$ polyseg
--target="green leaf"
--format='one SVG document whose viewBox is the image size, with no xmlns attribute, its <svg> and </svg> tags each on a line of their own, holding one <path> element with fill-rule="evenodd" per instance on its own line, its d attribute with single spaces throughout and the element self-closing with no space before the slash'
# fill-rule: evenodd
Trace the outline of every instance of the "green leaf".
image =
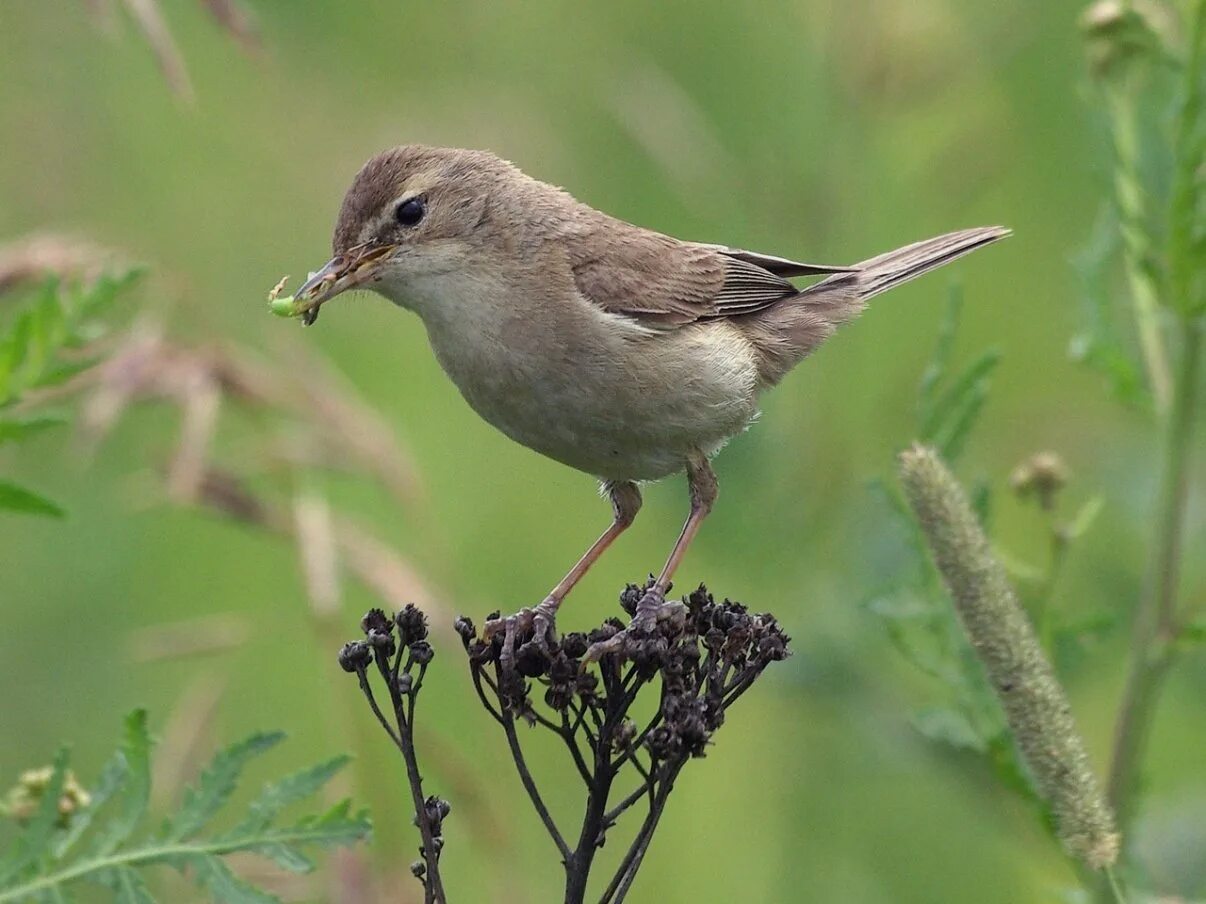
<svg viewBox="0 0 1206 904">
<path fill-rule="evenodd" d="M 62 508 L 52 501 L 28 489 L 7 481 L 0 480 L 0 511 L 5 510 L 28 514 L 40 515 L 58 518 L 64 517 L 66 513 Z"/>
<path fill-rule="evenodd" d="M 972 509 L 975 513 L 980 524 L 987 532 L 991 524 L 993 509 L 992 487 L 987 480 L 978 480 L 973 485 L 970 492 Z"/>
<path fill-rule="evenodd" d="M 1013 741 L 1006 731 L 1002 731 L 988 739 L 988 757 L 998 778 L 1004 786 L 1014 791 L 1026 799 L 1036 802 L 1046 811 L 1048 808 L 1035 791 L 1028 775 L 1022 767 Z"/>
<path fill-rule="evenodd" d="M 980 753 L 987 751 L 988 745 L 986 741 L 977 731 L 966 715 L 952 708 L 944 707 L 927 707 L 916 712 L 911 722 L 921 734 L 930 739 L 958 749 L 965 749 Z"/>
<path fill-rule="evenodd" d="M 249 849 L 256 853 L 271 860 L 283 869 L 291 872 L 304 874 L 313 870 L 314 864 L 312 860 L 295 848 L 281 843 L 265 843 L 256 845 Z"/>
<path fill-rule="evenodd" d="M 190 838 L 197 833 L 227 800 L 235 788 L 238 778 L 246 764 L 254 757 L 263 753 L 284 739 L 283 732 L 259 733 L 218 753 L 201 775 L 196 786 L 187 790 L 180 811 L 167 827 L 166 838 L 177 841 Z"/>
<path fill-rule="evenodd" d="M 1065 534 L 1068 540 L 1078 539 L 1087 533 L 1104 507 L 1105 501 L 1103 496 L 1097 495 L 1088 500 L 1078 511 L 1072 521 L 1065 529 Z"/>
<path fill-rule="evenodd" d="M 1114 204 L 1106 203 L 1102 207 L 1089 240 L 1072 261 L 1081 281 L 1081 314 L 1084 325 L 1068 346 L 1070 358 L 1098 372 L 1106 378 L 1115 397 L 1127 404 L 1136 405 L 1149 404 L 1150 398 L 1142 368 L 1133 349 L 1123 338 L 1124 333 L 1120 323 L 1120 307 L 1113 294 L 1113 276 L 1110 265 L 1117 257 L 1121 248 L 1121 233 Z"/>
<path fill-rule="evenodd" d="M 129 844 L 144 822 L 150 787 L 150 743 L 145 712 L 140 710 L 127 717 L 122 747 L 103 772 L 90 807 L 79 812 L 65 834 L 58 829 L 58 805 L 66 771 L 66 754 L 60 754 L 40 809 L 0 863 L 0 904 L 24 904 L 31 901 L 64 902 L 74 882 L 93 882 L 108 888 L 117 904 L 155 904 L 139 872 L 156 864 L 180 870 L 222 904 L 266 904 L 277 900 L 235 875 L 220 858 L 239 852 L 254 853 L 296 872 L 314 868 L 305 848 L 346 844 L 364 839 L 372 829 L 365 812 L 353 813 L 347 800 L 318 815 L 305 816 L 290 826 L 271 825 L 282 810 L 319 791 L 348 759 L 340 756 L 267 785 L 234 832 L 208 840 L 190 838 L 229 797 L 246 761 L 280 741 L 281 734 L 260 734 L 220 752 L 188 794 L 179 815 L 168 823 L 180 836 L 150 839 Z M 86 857 L 73 859 L 68 855 L 84 847 L 74 843 L 93 825 L 98 834 Z M 108 816 L 108 824 L 98 821 L 118 804 L 116 813 Z"/>
<path fill-rule="evenodd" d="M 1202 616 L 1189 622 L 1182 626 L 1176 637 L 1177 644 L 1186 648 L 1198 648 L 1206 646 L 1206 616 Z"/>
<path fill-rule="evenodd" d="M 920 671 L 950 686 L 958 685 L 961 680 L 959 673 L 953 668 L 945 647 L 944 627 L 949 618 L 946 607 L 934 604 L 910 588 L 898 588 L 887 593 L 875 596 L 865 603 L 866 609 L 881 618 L 888 638 L 903 658 Z"/>
<path fill-rule="evenodd" d="M 106 871 L 100 875 L 100 881 L 115 893 L 114 904 L 155 904 L 155 900 L 135 870 L 126 866 L 121 866 Z"/>
<path fill-rule="evenodd" d="M 343 755 L 324 762 L 312 768 L 295 773 L 279 781 L 266 785 L 260 795 L 250 804 L 248 818 L 226 836 L 234 838 L 262 831 L 268 827 L 284 809 L 317 793 L 350 761 L 350 757 Z"/>
<path fill-rule="evenodd" d="M 1119 626 L 1119 616 L 1116 612 L 1103 611 L 1093 613 L 1077 618 L 1068 620 L 1058 626 L 1055 633 L 1058 641 L 1083 645 L 1089 642 L 1103 640 Z"/>
<path fill-rule="evenodd" d="M 21 420 L 0 420 L 0 445 L 10 442 L 19 442 L 46 430 L 66 423 L 66 419 L 62 417 L 48 416 Z"/>
<path fill-rule="evenodd" d="M 950 386 L 934 404 L 929 418 L 921 424 L 921 440 L 929 442 L 942 431 L 943 422 L 948 422 L 955 416 L 955 412 L 961 411 L 967 407 L 969 398 L 984 388 L 986 379 L 1000 363 L 1000 353 L 995 350 L 989 350 L 983 353 L 958 375 Z"/>
<path fill-rule="evenodd" d="M 80 360 L 66 361 L 53 363 L 44 370 L 34 382 L 30 384 L 29 389 L 42 389 L 62 385 L 76 376 L 89 370 L 97 365 L 98 360 L 94 358 L 89 358 Z"/>
<path fill-rule="evenodd" d="M 974 385 L 962 400 L 962 405 L 934 438 L 934 442 L 943 458 L 953 463 L 959 456 L 981 412 L 988 395 L 988 381 L 981 381 Z"/>
<path fill-rule="evenodd" d="M 279 904 L 279 899 L 250 885 L 239 878 L 216 856 L 203 853 L 194 853 L 173 858 L 174 864 L 182 869 L 187 866 L 191 871 L 193 880 L 209 891 L 216 904 Z"/>
<path fill-rule="evenodd" d="M 17 395 L 20 390 L 20 371 L 26 359 L 31 330 L 32 313 L 24 310 L 14 321 L 7 334 L 0 336 L 0 404 L 5 403 Z"/>
<path fill-rule="evenodd" d="M 923 373 L 919 389 L 919 425 L 929 422 L 933 416 L 934 408 L 934 395 L 938 384 L 946 373 L 953 350 L 954 341 L 958 328 L 963 300 L 962 291 L 958 283 L 952 283 L 946 311 L 940 325 L 935 349 L 930 361 Z"/>
<path fill-rule="evenodd" d="M 23 389 L 35 383 L 60 343 L 62 337 L 63 315 L 54 287 L 49 285 L 36 304 L 22 316 L 23 330 L 23 342 L 20 366 L 21 376 L 19 386 Z"/>
<path fill-rule="evenodd" d="M 60 819 L 59 804 L 63 789 L 68 761 L 68 751 L 63 747 L 56 755 L 51 776 L 42 792 L 37 809 L 17 837 L 12 847 L 0 862 L 0 887 L 33 866 L 50 852 L 52 838 Z"/>
<path fill-rule="evenodd" d="M 103 273 L 71 307 L 70 314 L 72 321 L 78 323 L 93 320 L 108 312 L 118 296 L 138 282 L 147 272 L 145 268 L 136 267 L 119 274 Z"/>
<path fill-rule="evenodd" d="M 121 801 L 121 811 L 99 834 L 94 846 L 95 851 L 101 855 L 110 854 L 129 837 L 145 815 L 150 797 L 151 771 L 150 756 L 152 744 L 147 727 L 147 712 L 143 709 L 137 709 L 126 717 L 123 744 L 118 755 L 124 765 L 124 776 L 119 781 L 126 786 Z"/>
</svg>

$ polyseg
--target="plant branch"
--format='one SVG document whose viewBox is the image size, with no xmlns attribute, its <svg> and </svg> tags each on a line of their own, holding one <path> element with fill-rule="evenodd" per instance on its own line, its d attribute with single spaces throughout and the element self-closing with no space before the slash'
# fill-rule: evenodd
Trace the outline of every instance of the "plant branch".
<svg viewBox="0 0 1206 904">
<path fill-rule="evenodd" d="M 395 715 L 401 740 L 400 747 L 404 760 L 413 804 L 415 808 L 416 822 L 422 841 L 422 853 L 426 869 L 423 880 L 426 904 L 446 904 L 446 897 L 439 868 L 440 843 L 433 825 L 422 783 L 414 745 L 413 723 L 407 720 L 404 714 L 404 706 L 409 699 L 412 710 L 417 689 L 413 689 L 409 694 L 394 696 Z"/>
<path fill-rule="evenodd" d="M 508 711 L 502 721 L 508 744 L 522 784 L 546 829 L 564 860 L 568 861 L 572 854 L 562 835 L 558 829 L 541 796 L 530 773 L 515 730 L 514 716 Z"/>
<path fill-rule="evenodd" d="M 602 904 L 620 904 L 628 893 L 650 844 L 658 823 L 665 809 L 665 805 L 675 780 L 686 760 L 680 760 L 675 763 L 668 763 L 663 766 L 663 775 L 651 800 L 649 811 L 612 881 L 600 900 Z"/>
</svg>

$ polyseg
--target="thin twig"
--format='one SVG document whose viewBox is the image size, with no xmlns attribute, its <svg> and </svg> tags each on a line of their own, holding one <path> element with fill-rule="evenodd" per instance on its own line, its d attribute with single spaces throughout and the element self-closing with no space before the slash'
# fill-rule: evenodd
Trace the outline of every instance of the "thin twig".
<svg viewBox="0 0 1206 904">
<path fill-rule="evenodd" d="M 600 900 L 600 904 L 618 904 L 623 900 L 630 888 L 651 841 L 653 834 L 664 811 L 667 798 L 673 787 L 674 781 L 686 760 L 680 760 L 675 763 L 668 763 L 662 766 L 663 774 L 654 797 L 651 801 L 649 811 L 630 847 L 611 882 Z"/>
<path fill-rule="evenodd" d="M 432 827 L 417 761 L 413 738 L 413 723 L 406 721 L 403 715 L 404 700 L 391 689 L 396 721 L 402 741 L 400 745 L 405 763 L 409 786 L 416 815 L 415 819 L 422 841 L 422 854 L 426 868 L 423 880 L 426 904 L 445 904 L 446 899 L 439 867 L 440 851 L 436 844 L 436 835 Z M 412 711 L 414 692 L 407 695 L 412 700 Z"/>
<path fill-rule="evenodd" d="M 360 686 L 373 712 L 384 729 L 396 746 L 402 751 L 402 740 L 397 736 L 382 712 L 376 701 L 367 677 L 366 669 L 357 669 L 357 674 Z"/>
<path fill-rule="evenodd" d="M 562 710 L 563 729 L 560 733 L 582 778 L 588 789 L 592 786 L 593 777 L 585 761 L 579 748 L 575 733 L 570 727 L 568 710 Z"/>
<path fill-rule="evenodd" d="M 546 829 L 564 860 L 568 861 L 572 854 L 543 801 L 529 770 L 515 731 L 514 718 L 509 712 L 502 722 L 510 750 L 523 786 Z"/>
<path fill-rule="evenodd" d="M 651 783 L 647 777 L 645 782 L 631 793 L 623 800 L 611 810 L 605 814 L 604 821 L 608 826 L 613 825 L 621 814 L 650 792 L 651 787 Z"/>
</svg>

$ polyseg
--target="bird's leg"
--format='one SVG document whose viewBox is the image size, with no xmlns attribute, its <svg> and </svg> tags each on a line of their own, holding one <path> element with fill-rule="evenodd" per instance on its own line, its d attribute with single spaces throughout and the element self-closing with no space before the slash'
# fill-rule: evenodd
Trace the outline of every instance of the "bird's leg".
<svg viewBox="0 0 1206 904">
<path fill-rule="evenodd" d="M 718 494 L 718 481 L 705 455 L 697 453 L 687 460 L 687 473 L 691 504 L 689 515 L 662 571 L 637 604 L 631 623 L 628 627 L 608 640 L 593 644 L 586 653 L 584 663 L 598 660 L 601 656 L 622 650 L 627 639 L 636 634 L 648 634 L 655 630 L 659 622 L 669 618 L 682 618 L 686 613 L 681 603 L 667 603 L 665 596 L 669 589 L 673 576 L 691 543 L 714 504 Z"/>
<path fill-rule="evenodd" d="M 487 641 L 496 634 L 507 631 L 508 623 L 515 625 L 516 634 L 531 630 L 535 641 L 543 645 L 551 638 L 556 613 L 562 601 L 613 541 L 633 523 L 642 503 L 640 491 L 635 482 L 608 482 L 604 483 L 604 490 L 610 499 L 613 510 L 613 522 L 588 549 L 564 577 L 537 606 L 523 609 L 514 615 L 488 621 L 484 627 L 484 636 Z"/>
</svg>

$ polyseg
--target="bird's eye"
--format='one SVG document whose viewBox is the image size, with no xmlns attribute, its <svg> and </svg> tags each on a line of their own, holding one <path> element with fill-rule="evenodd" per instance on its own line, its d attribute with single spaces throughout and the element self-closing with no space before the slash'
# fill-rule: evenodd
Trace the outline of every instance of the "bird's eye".
<svg viewBox="0 0 1206 904">
<path fill-rule="evenodd" d="M 395 212 L 395 216 L 398 223 L 404 226 L 411 227 L 417 225 L 422 219 L 425 213 L 425 204 L 422 198 L 414 197 L 406 200 L 399 204 Z"/>
</svg>

